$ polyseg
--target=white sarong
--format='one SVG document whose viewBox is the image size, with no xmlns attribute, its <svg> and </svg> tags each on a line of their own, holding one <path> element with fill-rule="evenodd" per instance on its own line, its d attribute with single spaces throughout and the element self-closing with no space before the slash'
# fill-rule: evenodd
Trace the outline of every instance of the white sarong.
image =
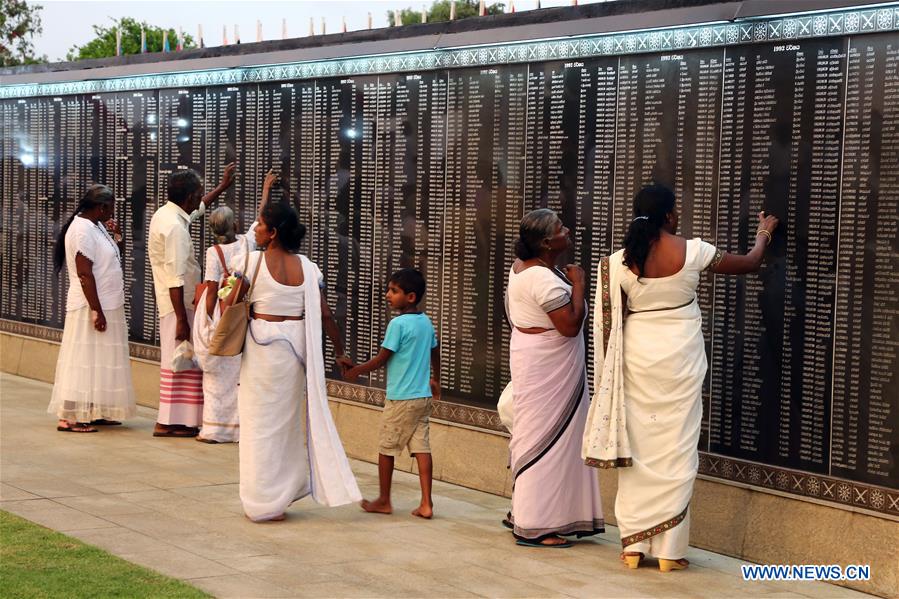
<svg viewBox="0 0 899 599">
<path fill-rule="evenodd" d="M 339 438 L 328 404 L 325 382 L 322 341 L 321 304 L 318 267 L 301 255 L 304 277 L 305 319 L 279 322 L 251 320 L 242 359 L 238 403 L 241 426 L 240 455 L 240 495 L 246 515 L 255 522 L 282 515 L 291 503 L 310 494 L 320 505 L 335 506 L 361 501 L 362 497 Z"/>
<path fill-rule="evenodd" d="M 220 307 L 217 301 L 211 319 L 205 309 L 205 300 L 208 290 L 204 290 L 198 302 L 192 328 L 193 344 L 196 357 L 203 372 L 203 393 L 204 397 L 201 434 L 201 438 L 222 442 L 239 442 L 238 391 L 240 376 L 241 356 L 216 356 L 208 354 L 208 345 L 220 317 Z"/>
<path fill-rule="evenodd" d="M 135 395 L 132 384 L 128 340 L 128 333 L 124 307 L 104 311 L 108 330 L 101 332 L 95 330 L 89 306 L 78 309 L 67 312 L 57 364 L 51 401 L 47 411 L 58 418 L 76 422 L 88 422 L 99 419 L 122 420 L 132 417 L 135 413 Z"/>
</svg>

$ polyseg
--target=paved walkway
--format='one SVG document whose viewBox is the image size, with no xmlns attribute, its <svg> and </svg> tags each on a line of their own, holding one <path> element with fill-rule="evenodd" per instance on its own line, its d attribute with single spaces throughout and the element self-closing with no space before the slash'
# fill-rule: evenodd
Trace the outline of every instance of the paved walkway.
<svg viewBox="0 0 899 599">
<path fill-rule="evenodd" d="M 0 507 L 160 572 L 184 580 L 219 597 L 713 597 L 861 597 L 865 595 L 823 583 L 748 583 L 739 578 L 740 561 L 694 548 L 688 555 L 693 565 L 688 571 L 662 574 L 652 566 L 630 572 L 618 562 L 618 532 L 616 528 L 567 550 L 519 548 L 499 522 L 509 504 L 505 498 L 435 481 L 435 520 L 425 522 L 408 515 L 418 499 L 417 477 L 403 473 L 395 473 L 394 516 L 368 515 L 355 506 L 322 508 L 308 498 L 292 506 L 284 523 L 252 524 L 243 517 L 238 495 L 237 445 L 207 445 L 184 439 L 155 439 L 150 436 L 156 411 L 141 408 L 141 416 L 120 427 L 106 428 L 95 434 L 56 433 L 54 418 L 45 413 L 51 387 L 46 384 L 3 374 L 0 386 Z M 377 494 L 376 466 L 355 460 L 352 465 L 365 495 Z"/>
</svg>

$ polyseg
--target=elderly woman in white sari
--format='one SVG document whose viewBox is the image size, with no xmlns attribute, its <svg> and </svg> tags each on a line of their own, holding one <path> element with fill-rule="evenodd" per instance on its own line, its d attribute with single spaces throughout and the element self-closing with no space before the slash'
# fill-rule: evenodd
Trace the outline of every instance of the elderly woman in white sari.
<svg viewBox="0 0 899 599">
<path fill-rule="evenodd" d="M 753 249 L 746 255 L 726 254 L 699 238 L 690 240 L 677 236 L 678 215 L 673 192 L 656 184 L 643 189 L 635 196 L 632 221 L 622 250 L 601 260 L 594 323 L 596 395 L 591 405 L 582 454 L 587 464 L 601 468 L 619 468 L 615 514 L 621 535 L 622 559 L 632 569 L 648 554 L 658 558 L 661 571 L 680 570 L 689 566 L 685 556 L 689 542 L 689 505 L 698 468 L 698 445 L 702 415 L 701 391 L 707 368 L 701 313 L 695 296 L 701 273 L 706 270 L 722 274 L 741 274 L 757 272 L 778 220 L 760 212 Z"/>
<path fill-rule="evenodd" d="M 577 265 L 567 265 L 562 273 L 555 265 L 570 247 L 569 231 L 552 210 L 540 209 L 527 214 L 521 222 L 516 251 L 518 258 L 510 269 L 507 293 L 507 309 L 512 328 L 510 355 L 514 416 L 510 446 L 513 486 L 512 509 L 508 522 L 519 545 L 560 548 L 572 546 L 563 536 L 586 536 L 603 532 L 602 508 L 597 475 L 580 460 L 580 449 L 590 396 L 586 373 L 583 327 L 586 312 L 584 271 Z"/>
<path fill-rule="evenodd" d="M 252 223 L 246 235 L 237 234 L 237 223 L 233 210 L 226 205 L 213 210 L 208 219 L 209 228 L 216 242 L 206 250 L 205 290 L 195 297 L 196 304 L 192 333 L 195 354 L 203 373 L 203 392 L 204 396 L 202 426 L 196 441 L 212 444 L 238 442 L 240 435 L 238 411 L 238 386 L 240 374 L 241 356 L 217 356 L 209 354 L 208 347 L 222 312 L 222 304 L 218 296 L 219 290 L 232 274 L 228 264 L 241 263 L 246 253 L 255 249 L 255 241 L 251 236 L 257 222 Z M 272 185 L 278 178 L 270 171 L 265 175 L 259 212 L 263 210 L 268 202 Z"/>
<path fill-rule="evenodd" d="M 239 449 L 240 475 L 240 497 L 247 517 L 254 521 L 284 520 L 287 507 L 310 493 L 315 501 L 330 507 L 358 501 L 362 498 L 332 418 L 327 399 L 322 342 L 322 327 L 335 346 L 339 365 L 344 368 L 351 363 L 344 355 L 340 333 L 321 292 L 322 275 L 317 266 L 297 252 L 305 233 L 296 211 L 285 202 L 268 203 L 261 213 L 255 232 L 255 244 L 265 250 L 251 252 L 244 267 L 243 257 L 231 269 L 244 270 L 252 283 L 248 293 L 252 318 L 249 325 L 241 363 L 238 400 L 241 435 Z M 233 290 L 226 303 L 235 299 Z"/>
</svg>

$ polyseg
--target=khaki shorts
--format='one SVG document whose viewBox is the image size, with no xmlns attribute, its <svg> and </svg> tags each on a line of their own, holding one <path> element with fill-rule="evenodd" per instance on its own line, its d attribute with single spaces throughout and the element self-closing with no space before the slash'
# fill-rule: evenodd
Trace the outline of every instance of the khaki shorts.
<svg viewBox="0 0 899 599">
<path fill-rule="evenodd" d="M 410 454 L 423 453 L 430 453 L 429 436 L 429 418 L 432 408 L 432 402 L 431 398 L 404 400 L 385 400 L 385 406 L 382 414 L 379 441 L 379 454 L 398 457 L 407 446 Z"/>
</svg>

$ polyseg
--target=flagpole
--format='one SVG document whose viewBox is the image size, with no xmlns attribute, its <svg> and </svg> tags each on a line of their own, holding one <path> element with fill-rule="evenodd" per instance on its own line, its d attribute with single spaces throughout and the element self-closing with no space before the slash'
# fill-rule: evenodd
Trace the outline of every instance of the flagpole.
<svg viewBox="0 0 899 599">
<path fill-rule="evenodd" d="M 121 30 L 120 26 L 117 26 L 116 31 L 116 56 L 122 56 L 122 39 Z"/>
<path fill-rule="evenodd" d="M 287 20 L 286 18 L 282 18 L 282 39 L 287 39 L 288 35 L 287 28 Z"/>
</svg>

